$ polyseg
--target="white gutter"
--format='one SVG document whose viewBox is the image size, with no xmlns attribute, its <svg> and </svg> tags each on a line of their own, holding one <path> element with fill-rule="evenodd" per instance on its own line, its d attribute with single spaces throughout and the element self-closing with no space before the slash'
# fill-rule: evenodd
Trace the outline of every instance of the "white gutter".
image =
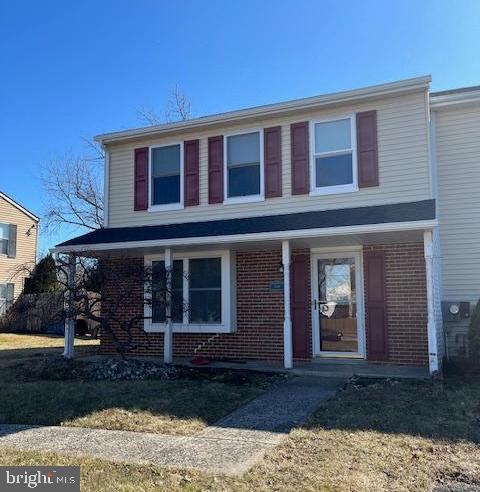
<svg viewBox="0 0 480 492">
<path fill-rule="evenodd" d="M 354 101 L 359 101 L 370 98 L 427 89 L 431 80 L 430 75 L 358 89 L 334 93 L 261 106 L 202 117 L 174 123 L 153 126 L 103 134 L 96 136 L 95 140 L 103 145 L 111 143 L 129 140 L 153 135 L 157 136 L 163 134 L 183 130 L 196 130 L 215 125 L 241 121 L 245 119 L 281 115 L 300 110 L 317 109 L 324 106 Z"/>
<path fill-rule="evenodd" d="M 190 245 L 222 244 L 234 242 L 270 241 L 331 236 L 366 233 L 403 231 L 410 230 L 418 230 L 435 227 L 439 224 L 436 219 L 428 220 L 392 223 L 372 224 L 353 226 L 334 227 L 255 233 L 200 237 L 179 238 L 160 240 L 137 241 L 110 243 L 102 243 L 87 245 L 81 245 L 61 246 L 51 249 L 51 253 L 80 252 L 105 251 L 112 250 L 157 247 L 170 247 Z"/>
</svg>

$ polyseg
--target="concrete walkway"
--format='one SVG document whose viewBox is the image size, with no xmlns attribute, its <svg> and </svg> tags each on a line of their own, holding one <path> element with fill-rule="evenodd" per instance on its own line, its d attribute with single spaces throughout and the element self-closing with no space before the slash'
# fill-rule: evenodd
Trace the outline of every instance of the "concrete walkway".
<svg viewBox="0 0 480 492">
<path fill-rule="evenodd" d="M 46 450 L 71 455 L 93 457 L 140 464 L 151 464 L 165 467 L 190 468 L 212 473 L 237 474 L 244 473 L 287 435 L 291 428 L 302 423 L 325 400 L 333 396 L 344 380 L 313 377 L 296 377 L 283 384 L 272 389 L 196 435 L 183 437 L 170 435 L 124 431 L 102 430 L 68 427 L 38 427 L 14 425 L 0 425 L 0 445 L 26 450 Z"/>
</svg>

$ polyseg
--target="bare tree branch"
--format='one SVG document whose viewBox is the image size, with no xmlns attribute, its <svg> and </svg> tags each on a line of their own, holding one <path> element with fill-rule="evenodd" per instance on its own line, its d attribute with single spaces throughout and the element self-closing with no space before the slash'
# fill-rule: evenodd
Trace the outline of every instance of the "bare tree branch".
<svg viewBox="0 0 480 492">
<path fill-rule="evenodd" d="M 102 228 L 103 224 L 104 203 L 103 198 L 103 152 L 96 144 L 84 139 L 92 152 L 86 157 L 80 157 L 72 155 L 66 155 L 62 158 L 51 161 L 42 167 L 41 178 L 44 197 L 44 217 L 43 226 L 47 232 L 53 232 L 66 225 L 72 228 L 83 228 L 91 230 Z"/>
<path fill-rule="evenodd" d="M 180 89 L 177 84 L 173 89 L 170 96 L 167 106 L 165 117 L 166 122 L 169 123 L 179 121 L 183 121 L 188 120 L 191 116 L 191 105 L 190 101 L 184 93 Z"/>
<path fill-rule="evenodd" d="M 155 114 L 154 110 L 146 108 L 147 107 L 141 106 L 137 111 L 137 116 L 140 121 L 144 124 L 148 126 L 156 126 L 160 124 L 161 124 L 161 122 L 157 115 Z"/>
<path fill-rule="evenodd" d="M 191 103 L 189 99 L 179 87 L 178 85 L 175 85 L 169 96 L 164 113 L 164 117 L 162 118 L 152 109 L 144 106 L 140 107 L 137 112 L 137 116 L 142 123 L 152 127 L 164 123 L 169 123 L 191 119 Z"/>
</svg>

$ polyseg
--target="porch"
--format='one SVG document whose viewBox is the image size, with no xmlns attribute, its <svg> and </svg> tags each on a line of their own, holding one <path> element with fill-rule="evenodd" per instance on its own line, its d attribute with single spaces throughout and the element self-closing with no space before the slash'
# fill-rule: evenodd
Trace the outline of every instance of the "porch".
<svg viewBox="0 0 480 492">
<path fill-rule="evenodd" d="M 324 378 L 337 378 L 348 379 L 354 376 L 369 378 L 389 378 L 412 379 L 424 379 L 430 377 L 428 367 L 424 366 L 417 366 L 386 364 L 373 364 L 364 359 L 360 360 L 350 359 L 322 359 L 315 357 L 311 361 L 301 362 L 295 362 L 292 369 L 285 369 L 281 362 L 269 362 L 253 360 L 235 361 L 230 362 L 224 361 L 210 361 L 207 367 L 229 369 L 249 370 L 253 371 L 283 373 L 299 376 L 308 376 Z M 174 358 L 174 364 L 196 367 L 189 358 Z"/>
<path fill-rule="evenodd" d="M 438 370 L 437 339 L 432 258 L 432 230 L 412 223 L 395 225 L 394 230 L 357 230 L 341 234 L 331 229 L 315 236 L 301 232 L 289 239 L 220 241 L 216 240 L 199 245 L 176 244 L 171 247 L 156 245 L 101 249 L 95 252 L 110 268 L 119 268 L 126 262 L 162 261 L 167 269 L 179 261 L 188 272 L 191 258 L 218 258 L 221 265 L 222 293 L 220 321 L 216 323 L 190 323 L 188 312 L 177 322 L 167 315 L 162 323 L 154 320 L 150 311 L 144 309 L 144 285 L 133 285 L 128 278 L 123 279 L 131 293 L 130 310 L 135 309 L 145 320 L 137 327 L 136 338 L 149 338 L 149 349 L 135 352 L 131 355 L 161 357 L 168 363 L 179 359 L 188 360 L 198 357 L 208 358 L 214 364 L 233 364 L 242 359 L 241 368 L 270 366 L 272 370 L 289 370 L 303 374 L 420 377 Z M 111 341 L 102 337 L 102 351 L 105 355 L 115 353 Z M 190 278 L 182 282 L 188 299 Z M 66 330 L 67 350 L 69 346 L 68 330 Z"/>
</svg>

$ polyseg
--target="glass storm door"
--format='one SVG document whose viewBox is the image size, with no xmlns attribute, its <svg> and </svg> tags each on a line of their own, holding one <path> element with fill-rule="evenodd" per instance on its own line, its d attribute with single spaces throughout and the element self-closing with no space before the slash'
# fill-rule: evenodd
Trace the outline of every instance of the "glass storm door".
<svg viewBox="0 0 480 492">
<path fill-rule="evenodd" d="M 335 258 L 316 258 L 316 267 L 317 285 L 315 290 L 314 311 L 319 323 L 315 323 L 319 331 L 318 336 L 320 353 L 330 353 L 359 354 L 361 350 L 359 340 L 359 325 L 357 317 L 357 302 L 358 298 L 357 287 L 357 273 L 358 265 L 357 256 L 351 256 L 347 255 Z"/>
</svg>

